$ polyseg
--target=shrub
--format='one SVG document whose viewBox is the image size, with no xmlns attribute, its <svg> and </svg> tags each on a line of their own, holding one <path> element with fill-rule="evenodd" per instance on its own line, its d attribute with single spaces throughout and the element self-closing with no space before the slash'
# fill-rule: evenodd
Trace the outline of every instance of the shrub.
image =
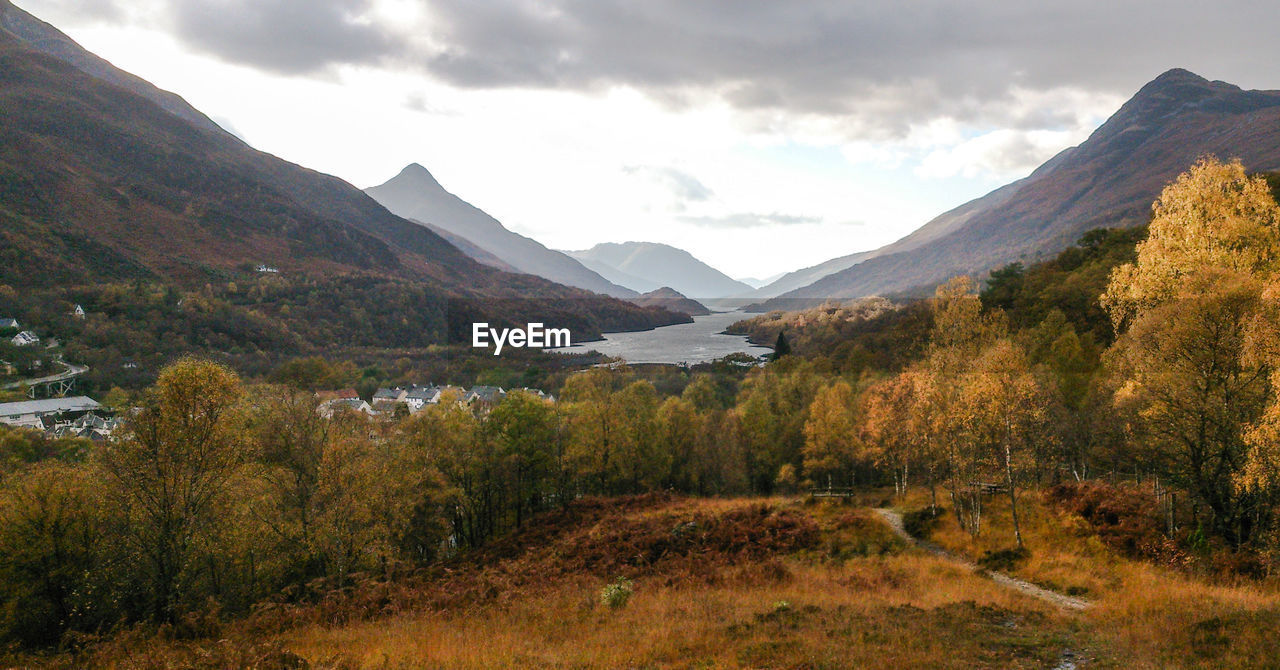
<svg viewBox="0 0 1280 670">
<path fill-rule="evenodd" d="M 997 571 L 1012 571 L 1022 562 L 1030 557 L 1030 552 L 1024 547 L 996 550 L 987 550 L 978 561 L 978 565 L 986 570 Z"/>
<path fill-rule="evenodd" d="M 619 577 L 613 582 L 605 586 L 601 592 L 601 599 L 602 603 L 612 609 L 619 609 L 625 606 L 633 594 L 634 590 L 632 581 L 624 577 Z"/>
<path fill-rule="evenodd" d="M 943 507 L 926 507 L 906 513 L 903 517 L 904 530 L 913 537 L 926 539 L 933 530 L 943 513 Z"/>
</svg>

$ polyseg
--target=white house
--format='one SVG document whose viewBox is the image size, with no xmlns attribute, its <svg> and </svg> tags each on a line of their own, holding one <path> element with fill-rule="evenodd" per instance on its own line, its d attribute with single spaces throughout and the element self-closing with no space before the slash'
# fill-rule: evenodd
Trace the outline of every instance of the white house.
<svg viewBox="0 0 1280 670">
<path fill-rule="evenodd" d="M 92 399 L 85 396 L 45 399 L 0 404 L 0 423 L 38 429 L 44 428 L 40 418 L 65 412 L 83 412 L 99 410 L 102 406 Z"/>
<path fill-rule="evenodd" d="M 76 304 L 70 315 L 76 318 L 84 319 L 86 315 L 86 312 L 80 304 Z"/>
<path fill-rule="evenodd" d="M 16 319 L 10 318 L 0 318 L 0 330 L 15 329 L 15 330 L 20 328 L 20 324 Z"/>
<path fill-rule="evenodd" d="M 33 331 L 27 330 L 19 333 L 12 338 L 11 341 L 15 346 L 31 346 L 40 343 L 40 339 Z"/>
</svg>

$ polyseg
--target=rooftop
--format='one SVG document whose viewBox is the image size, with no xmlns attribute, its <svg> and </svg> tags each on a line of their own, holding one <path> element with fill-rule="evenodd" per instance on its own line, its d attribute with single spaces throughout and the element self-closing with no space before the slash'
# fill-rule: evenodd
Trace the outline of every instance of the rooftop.
<svg viewBox="0 0 1280 670">
<path fill-rule="evenodd" d="M 98 409 L 101 405 L 89 397 L 83 396 L 45 399 L 0 404 L 0 417 L 49 413 L 67 411 L 82 411 Z"/>
</svg>

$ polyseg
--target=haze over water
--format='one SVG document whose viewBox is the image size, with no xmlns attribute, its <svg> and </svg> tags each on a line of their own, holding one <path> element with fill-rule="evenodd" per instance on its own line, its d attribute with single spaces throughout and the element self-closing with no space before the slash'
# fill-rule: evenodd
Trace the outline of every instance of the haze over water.
<svg viewBox="0 0 1280 670">
<path fill-rule="evenodd" d="M 740 311 L 735 311 L 694 317 L 694 323 L 668 326 L 646 331 L 605 334 L 602 341 L 589 342 L 555 350 L 562 353 L 582 353 L 593 350 L 609 356 L 622 358 L 629 363 L 692 364 L 707 362 L 738 352 L 756 356 L 770 353 L 771 349 L 749 343 L 744 336 L 723 334 L 724 330 L 732 324 L 750 316 Z"/>
</svg>

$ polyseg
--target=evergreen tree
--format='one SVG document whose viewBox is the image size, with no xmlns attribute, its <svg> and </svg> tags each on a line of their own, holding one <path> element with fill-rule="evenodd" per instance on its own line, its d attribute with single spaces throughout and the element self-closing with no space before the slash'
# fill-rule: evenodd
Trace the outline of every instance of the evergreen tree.
<svg viewBox="0 0 1280 670">
<path fill-rule="evenodd" d="M 784 332 L 780 331 L 774 347 L 774 351 L 772 355 L 772 360 L 777 360 L 791 353 L 791 348 L 788 341 L 785 336 Z"/>
</svg>

